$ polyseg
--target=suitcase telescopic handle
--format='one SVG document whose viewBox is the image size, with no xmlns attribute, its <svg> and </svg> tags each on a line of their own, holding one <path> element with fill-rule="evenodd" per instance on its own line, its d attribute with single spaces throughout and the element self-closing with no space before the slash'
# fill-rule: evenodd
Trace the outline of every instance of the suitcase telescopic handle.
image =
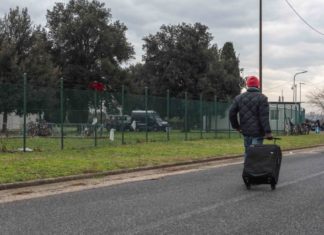
<svg viewBox="0 0 324 235">
<path fill-rule="evenodd" d="M 277 140 L 281 140 L 281 138 L 275 137 L 271 137 L 273 138 L 269 138 L 269 140 L 273 140 L 274 142 L 275 145 Z"/>
</svg>

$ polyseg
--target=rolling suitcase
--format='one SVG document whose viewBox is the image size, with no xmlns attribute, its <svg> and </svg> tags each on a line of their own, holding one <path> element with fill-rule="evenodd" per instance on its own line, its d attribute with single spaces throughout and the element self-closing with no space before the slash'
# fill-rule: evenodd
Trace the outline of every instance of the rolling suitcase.
<svg viewBox="0 0 324 235">
<path fill-rule="evenodd" d="M 282 153 L 280 147 L 275 144 L 268 144 L 264 145 L 251 145 L 247 150 L 242 177 L 247 189 L 251 189 L 251 185 L 262 184 L 270 184 L 272 190 L 274 190 L 278 181 L 282 157 Z M 275 140 L 279 138 L 274 138 Z"/>
</svg>

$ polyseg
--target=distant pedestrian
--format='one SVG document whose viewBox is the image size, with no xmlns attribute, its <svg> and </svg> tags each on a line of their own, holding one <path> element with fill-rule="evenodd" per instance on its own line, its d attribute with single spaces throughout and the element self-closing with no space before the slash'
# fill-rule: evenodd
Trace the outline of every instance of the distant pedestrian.
<svg viewBox="0 0 324 235">
<path fill-rule="evenodd" d="M 316 120 L 315 125 L 315 133 L 318 134 L 320 133 L 320 121 L 318 120 Z"/>
<path fill-rule="evenodd" d="M 264 139 L 265 138 L 272 139 L 272 135 L 270 126 L 269 121 L 269 105 L 267 97 L 260 92 L 259 88 L 260 86 L 258 77 L 253 76 L 249 76 L 246 81 L 247 88 L 246 92 L 237 96 L 234 100 L 232 105 L 230 109 L 229 116 L 232 127 L 243 134 L 244 140 L 245 154 L 248 147 L 252 144 L 262 144 Z M 239 119 L 237 118 L 239 113 Z"/>
<path fill-rule="evenodd" d="M 131 126 L 134 132 L 135 130 L 136 132 L 136 121 L 134 119 L 131 124 Z"/>
<path fill-rule="evenodd" d="M 295 126 L 292 119 L 289 118 L 289 123 L 290 131 L 290 135 L 296 134 L 295 131 Z"/>
</svg>

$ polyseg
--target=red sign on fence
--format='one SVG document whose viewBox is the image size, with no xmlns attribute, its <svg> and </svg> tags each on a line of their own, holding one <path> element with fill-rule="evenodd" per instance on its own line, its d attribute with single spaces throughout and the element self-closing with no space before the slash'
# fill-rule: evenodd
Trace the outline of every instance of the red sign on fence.
<svg viewBox="0 0 324 235">
<path fill-rule="evenodd" d="M 95 82 L 91 82 L 89 85 L 89 88 L 95 90 L 100 91 L 104 91 L 105 89 L 105 85 L 101 82 L 93 81 Z"/>
</svg>

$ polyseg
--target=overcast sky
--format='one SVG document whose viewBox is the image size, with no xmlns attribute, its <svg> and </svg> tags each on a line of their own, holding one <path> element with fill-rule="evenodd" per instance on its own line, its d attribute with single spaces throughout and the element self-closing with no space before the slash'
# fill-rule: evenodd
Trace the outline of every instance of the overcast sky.
<svg viewBox="0 0 324 235">
<path fill-rule="evenodd" d="M 228 41 L 233 42 L 235 50 L 240 60 L 240 67 L 244 69 L 244 76 L 251 75 L 258 75 L 258 67 L 259 51 L 258 47 L 259 33 L 259 0 L 152 0 L 101 0 L 110 9 L 114 20 L 121 20 L 128 28 L 127 37 L 134 47 L 136 52 L 136 61 L 131 62 L 141 61 L 143 50 L 142 52 L 143 37 L 157 32 L 162 24 L 194 23 L 199 22 L 208 26 L 214 38 L 214 43 L 221 47 Z M 324 87 L 324 0 L 288 0 L 300 15 L 314 28 L 323 34 L 317 33 L 304 23 L 296 15 L 284 0 L 263 0 L 263 93 L 268 96 L 270 101 L 277 101 L 282 92 L 286 101 L 292 101 L 292 86 L 294 74 L 307 69 L 307 73 L 296 76 L 296 82 L 298 86 L 298 102 L 300 98 L 300 82 L 306 83 L 302 86 L 302 101 L 307 101 L 305 94 Z M 52 10 L 55 2 L 68 2 L 68 0 L 0 0 L 0 16 L 2 17 L 14 6 L 27 7 L 31 16 L 33 23 L 45 25 L 46 21 L 46 9 Z M 304 105 L 309 111 L 314 109 Z"/>
</svg>

